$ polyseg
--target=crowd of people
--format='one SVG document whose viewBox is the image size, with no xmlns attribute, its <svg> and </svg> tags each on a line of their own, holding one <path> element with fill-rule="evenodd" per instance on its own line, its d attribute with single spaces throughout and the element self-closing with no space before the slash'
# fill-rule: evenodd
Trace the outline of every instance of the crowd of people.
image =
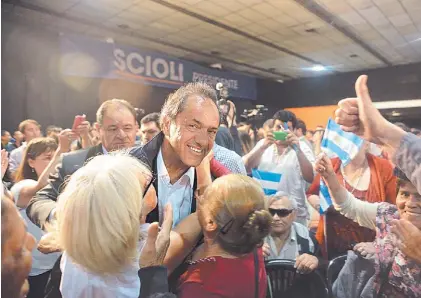
<svg viewBox="0 0 421 298">
<path fill-rule="evenodd" d="M 348 257 L 333 286 L 334 297 L 364 297 L 353 293 L 368 293 L 368 297 L 421 297 L 421 141 L 416 130 L 388 122 L 373 105 L 368 92 L 366 75 L 356 81 L 356 97 L 340 100 L 334 119 L 344 131 L 363 137 L 364 143 L 350 162 L 344 165 L 338 157 L 328 155 L 321 146 L 325 128 L 321 125 L 314 131 L 307 130 L 305 122 L 286 109 L 278 111 L 259 128 L 245 118 L 237 123 L 235 104 L 229 100 L 227 109 L 219 108 L 216 90 L 203 83 L 189 83 L 170 94 L 160 112 L 146 115 L 137 123 L 134 106 L 122 99 L 106 100 L 98 109 L 95 123 L 89 123 L 84 116 L 77 116 L 73 128 L 47 127 L 44 138 L 38 121 L 30 119 L 21 122 L 16 132 L 2 131 L 1 171 L 4 184 L 1 202 L 2 296 L 7 297 L 62 297 L 66 298 L 113 297 L 220 297 L 262 298 L 267 296 L 268 282 L 265 265 L 270 260 L 293 260 L 298 275 L 310 275 L 316 272 L 325 278 L 329 261 L 344 255 Z M 252 174 L 255 170 L 279 174 L 274 193 L 268 194 Z M 321 181 L 327 186 L 333 203 L 325 213 L 319 215 Z M 352 274 L 357 268 L 371 274 Z"/>
</svg>

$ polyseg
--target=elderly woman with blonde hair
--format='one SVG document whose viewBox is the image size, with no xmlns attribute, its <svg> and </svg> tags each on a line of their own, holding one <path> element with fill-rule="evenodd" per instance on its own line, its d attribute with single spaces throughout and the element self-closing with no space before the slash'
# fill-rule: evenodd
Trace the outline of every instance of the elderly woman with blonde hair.
<svg viewBox="0 0 421 298">
<path fill-rule="evenodd" d="M 99 297 L 103 298 L 112 297 L 139 297 L 140 281 L 138 275 L 139 265 L 138 261 L 140 252 L 146 238 L 145 232 L 147 228 L 147 224 L 141 224 L 142 213 L 147 209 L 142 195 L 151 178 L 150 170 L 137 160 L 127 155 L 111 155 L 97 156 L 72 175 L 64 191 L 59 197 L 57 211 L 57 240 L 63 252 L 60 267 L 62 274 L 60 290 L 63 298 Z M 172 212 L 171 207 L 167 205 L 166 212 Z"/>
</svg>

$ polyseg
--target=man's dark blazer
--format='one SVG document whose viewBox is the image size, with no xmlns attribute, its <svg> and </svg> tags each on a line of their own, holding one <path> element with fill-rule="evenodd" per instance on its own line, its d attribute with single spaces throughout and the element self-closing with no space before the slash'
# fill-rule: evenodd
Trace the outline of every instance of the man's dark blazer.
<svg viewBox="0 0 421 298">
<path fill-rule="evenodd" d="M 158 154 L 163 142 L 164 138 L 164 134 L 161 132 L 156 136 L 148 143 L 143 146 L 134 147 L 130 152 L 130 154 L 146 164 L 151 171 L 154 178 L 151 182 L 156 190 L 157 198 L 159 198 L 158 178 L 157 167 L 157 160 Z M 147 215 L 146 222 L 149 223 L 155 222 L 159 222 L 159 214 L 158 203 L 154 210 Z M 192 198 L 191 213 L 196 212 L 196 201 L 194 197 L 194 194 L 197 188 L 197 178 L 195 170 Z"/>
</svg>

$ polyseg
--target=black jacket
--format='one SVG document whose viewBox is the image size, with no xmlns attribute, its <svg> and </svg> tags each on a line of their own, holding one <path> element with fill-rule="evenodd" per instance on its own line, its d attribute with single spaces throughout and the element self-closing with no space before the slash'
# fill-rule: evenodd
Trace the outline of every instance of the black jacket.
<svg viewBox="0 0 421 298">
<path fill-rule="evenodd" d="M 56 206 L 57 197 L 61 193 L 65 180 L 86 163 L 85 162 L 94 156 L 103 154 L 102 144 L 94 147 L 69 153 L 63 155 L 61 163 L 58 164 L 55 172 L 50 175 L 48 184 L 44 188 L 37 192 L 35 196 L 31 199 L 27 207 L 26 212 L 29 219 L 38 226 L 43 229 L 48 218 L 51 212 Z"/>
<path fill-rule="evenodd" d="M 159 192 L 157 174 L 157 158 L 158 154 L 163 142 L 164 138 L 164 134 L 161 132 L 156 136 L 149 142 L 143 146 L 134 147 L 130 152 L 130 154 L 143 162 L 148 166 L 151 171 L 154 178 L 152 181 L 156 191 L 157 197 L 159 197 Z M 154 210 L 147 215 L 146 223 L 150 223 L 155 222 L 159 222 L 159 214 L 158 203 Z M 196 212 L 196 201 L 194 197 L 192 199 L 191 213 Z M 197 187 L 197 177 L 195 172 L 194 182 L 193 189 L 193 197 Z"/>
</svg>

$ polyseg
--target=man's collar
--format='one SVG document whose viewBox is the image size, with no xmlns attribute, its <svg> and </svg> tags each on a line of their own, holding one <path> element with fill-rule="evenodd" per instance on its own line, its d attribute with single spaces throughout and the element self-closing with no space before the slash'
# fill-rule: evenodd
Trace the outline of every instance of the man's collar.
<svg viewBox="0 0 421 298">
<path fill-rule="evenodd" d="M 165 165 L 164 159 L 163 161 L 162 146 L 159 150 L 157 158 L 157 171 L 158 176 L 161 176 L 168 177 L 169 179 L 169 175 Z M 190 167 L 182 176 L 182 177 L 186 176 L 188 177 L 191 184 L 192 186 L 193 184 L 193 183 L 195 175 L 194 167 Z"/>
</svg>

